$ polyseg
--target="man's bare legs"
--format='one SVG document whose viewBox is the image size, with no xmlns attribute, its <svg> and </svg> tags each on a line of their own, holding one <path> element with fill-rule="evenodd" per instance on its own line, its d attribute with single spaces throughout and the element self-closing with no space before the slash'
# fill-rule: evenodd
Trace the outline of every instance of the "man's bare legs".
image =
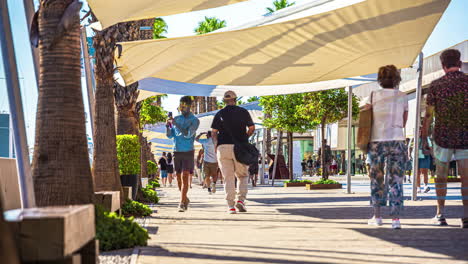
<svg viewBox="0 0 468 264">
<path fill-rule="evenodd" d="M 178 186 L 180 191 L 181 191 L 181 201 L 180 199 L 181 204 L 187 204 L 188 199 L 187 196 L 188 191 L 189 187 L 189 178 L 190 176 L 189 171 L 184 171 L 181 173 L 177 173 Z"/>
<path fill-rule="evenodd" d="M 447 176 L 448 172 L 449 164 L 448 162 L 442 162 L 436 159 L 436 172 L 435 185 L 437 197 L 437 215 L 439 216 L 444 214 L 445 200 L 445 199 L 447 192 Z"/>
<path fill-rule="evenodd" d="M 173 176 L 173 174 L 171 173 L 167 175 L 169 176 L 168 177 L 169 185 L 172 186 Z"/>
<path fill-rule="evenodd" d="M 424 184 L 427 185 L 428 183 L 428 169 L 422 168 L 418 170 L 417 184 L 418 188 L 420 187 L 420 183 L 421 179 L 420 181 L 421 174 L 423 174 L 424 180 Z"/>
</svg>

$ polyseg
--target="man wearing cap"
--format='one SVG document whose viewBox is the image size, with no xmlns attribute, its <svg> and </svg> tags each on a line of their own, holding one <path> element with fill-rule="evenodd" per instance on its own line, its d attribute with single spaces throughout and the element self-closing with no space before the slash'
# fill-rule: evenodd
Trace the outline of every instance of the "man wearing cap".
<svg viewBox="0 0 468 264">
<path fill-rule="evenodd" d="M 236 160 L 234 150 L 234 144 L 248 142 L 248 138 L 254 133 L 255 127 L 251 117 L 249 113 L 246 109 L 236 106 L 237 95 L 232 91 L 227 91 L 224 95 L 225 108 L 222 109 L 216 114 L 211 127 L 213 141 L 217 148 L 217 154 L 218 164 L 224 177 L 225 190 L 228 207 L 228 213 L 232 214 L 236 214 L 236 208 L 241 212 L 246 212 L 245 201 L 247 195 L 248 175 L 248 166 L 241 163 Z M 236 176 L 238 180 L 237 193 L 236 198 L 235 180 Z"/>
<path fill-rule="evenodd" d="M 178 186 L 181 193 L 181 198 L 179 206 L 179 212 L 183 212 L 187 210 L 190 201 L 187 196 L 189 185 L 189 177 L 191 170 L 193 173 L 194 165 L 194 146 L 195 134 L 198 128 L 200 122 L 199 122 L 198 118 L 193 115 L 190 110 L 192 102 L 192 98 L 189 96 L 185 96 L 180 99 L 179 111 L 182 114 L 173 118 L 168 118 L 166 126 L 166 131 L 167 137 L 174 140 L 174 165 L 178 182 Z"/>
</svg>

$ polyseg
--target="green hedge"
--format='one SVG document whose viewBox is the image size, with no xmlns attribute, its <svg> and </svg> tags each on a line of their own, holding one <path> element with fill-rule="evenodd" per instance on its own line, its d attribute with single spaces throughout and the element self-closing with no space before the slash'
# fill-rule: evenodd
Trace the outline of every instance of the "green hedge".
<svg viewBox="0 0 468 264">
<path fill-rule="evenodd" d="M 295 180 L 290 180 L 283 182 L 286 183 L 312 183 L 312 181 L 310 180 L 301 180 L 293 179 Z"/>
<path fill-rule="evenodd" d="M 157 173 L 157 168 L 158 168 L 156 164 L 156 163 L 152 162 L 154 161 L 148 160 L 147 163 L 147 171 L 148 175 L 153 175 Z"/>
<path fill-rule="evenodd" d="M 160 183 L 155 179 L 151 180 L 150 180 L 147 185 L 146 187 L 149 188 L 154 189 L 158 187 L 160 187 Z"/>
<path fill-rule="evenodd" d="M 312 184 L 340 184 L 339 182 L 329 179 L 322 179 L 320 180 L 316 181 Z"/>
<path fill-rule="evenodd" d="M 137 246 L 146 246 L 149 238 L 148 231 L 135 222 L 133 217 L 126 218 L 122 216 L 119 216 L 115 213 L 106 212 L 101 206 L 96 206 L 96 237 L 99 241 L 100 250 L 105 251 L 127 248 L 131 248 Z"/>
<path fill-rule="evenodd" d="M 134 135 L 117 135 L 117 153 L 119 168 L 120 175 L 134 175 L 140 173 L 140 145 L 138 136 Z"/>
<path fill-rule="evenodd" d="M 143 217 L 148 216 L 152 214 L 152 210 L 149 207 L 149 206 L 139 202 L 127 199 L 123 205 L 122 206 L 122 214 L 127 217 L 131 216 L 136 217 Z"/>
<path fill-rule="evenodd" d="M 144 199 L 150 203 L 157 203 L 159 202 L 159 198 L 157 193 L 151 186 L 147 186 L 144 188 L 142 188 L 143 194 Z"/>
</svg>

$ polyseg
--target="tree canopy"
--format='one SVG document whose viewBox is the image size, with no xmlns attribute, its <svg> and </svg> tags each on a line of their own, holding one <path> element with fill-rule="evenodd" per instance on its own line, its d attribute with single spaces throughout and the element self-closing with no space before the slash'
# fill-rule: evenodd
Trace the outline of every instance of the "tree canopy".
<svg viewBox="0 0 468 264">
<path fill-rule="evenodd" d="M 260 100 L 260 97 L 258 96 L 253 96 L 249 98 L 248 98 L 247 102 L 250 103 L 251 102 L 255 102 Z"/>
<path fill-rule="evenodd" d="M 205 17 L 203 21 L 199 22 L 198 27 L 194 29 L 194 32 L 198 35 L 205 34 L 216 30 L 225 27 L 227 25 L 225 20 L 222 20 L 215 17 Z"/>
<path fill-rule="evenodd" d="M 337 122 L 347 117 L 348 107 L 348 95 L 344 88 L 340 89 L 337 89 L 308 93 L 304 95 L 304 104 L 303 104 L 297 108 L 297 114 L 310 122 L 323 125 Z M 356 118 L 359 112 L 359 100 L 357 96 L 353 95 L 353 103 L 352 110 L 353 118 Z"/>
<path fill-rule="evenodd" d="M 161 18 L 155 18 L 153 26 L 153 39 L 158 39 L 165 38 L 167 37 L 162 34 L 168 33 L 167 32 L 168 27 L 166 22 Z"/>
<path fill-rule="evenodd" d="M 270 14 L 281 9 L 291 6 L 295 4 L 295 2 L 289 3 L 289 1 L 287 0 L 275 0 L 273 3 L 274 6 L 272 7 L 267 7 L 268 14 Z"/>
<path fill-rule="evenodd" d="M 270 116 L 270 118 L 264 120 L 264 125 L 268 128 L 274 128 L 282 131 L 303 133 L 310 129 L 317 127 L 318 123 L 315 121 L 310 122 L 310 119 L 298 114 L 298 110 L 304 107 L 306 93 L 299 94 L 278 95 L 268 96 L 262 96 L 259 100 L 260 104 L 263 108 L 264 113 Z"/>
<path fill-rule="evenodd" d="M 148 98 L 142 101 L 142 103 L 140 113 L 140 126 L 142 127 L 145 125 L 150 124 L 154 124 L 158 122 L 162 122 L 166 120 L 167 116 L 166 110 L 164 112 L 163 108 L 157 105 L 158 97 L 163 97 L 163 95 L 158 95 L 156 96 L 148 97 Z"/>
</svg>

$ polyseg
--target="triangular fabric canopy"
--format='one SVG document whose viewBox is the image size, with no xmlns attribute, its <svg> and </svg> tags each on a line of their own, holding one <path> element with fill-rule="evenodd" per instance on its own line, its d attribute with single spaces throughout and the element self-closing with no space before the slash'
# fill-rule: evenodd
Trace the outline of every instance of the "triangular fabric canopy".
<svg viewBox="0 0 468 264">
<path fill-rule="evenodd" d="M 117 23 L 127 21 L 131 21 L 183 13 L 207 9 L 218 7 L 235 3 L 242 2 L 248 0 L 88 0 L 87 2 L 98 19 L 103 29 Z"/>
<path fill-rule="evenodd" d="M 299 84 L 334 80 L 374 73 L 381 65 L 394 64 L 399 68 L 408 67 L 413 63 L 450 1 L 446 0 L 367 0 L 353 5 L 344 6 L 350 1 L 340 1 L 343 7 L 331 11 L 257 27 L 181 38 L 142 41 L 122 43 L 123 52 L 117 63 L 123 78 L 127 84 L 150 77 L 189 83 L 215 85 L 239 85 L 243 86 Z M 330 1 L 336 5 L 336 1 Z"/>
</svg>

